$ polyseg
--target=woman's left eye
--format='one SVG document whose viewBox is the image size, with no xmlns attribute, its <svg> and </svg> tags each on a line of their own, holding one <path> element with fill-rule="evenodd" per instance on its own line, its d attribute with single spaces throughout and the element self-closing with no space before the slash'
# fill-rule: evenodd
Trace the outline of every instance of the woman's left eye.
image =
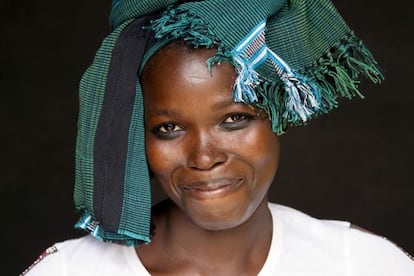
<svg viewBox="0 0 414 276">
<path fill-rule="evenodd" d="M 223 121 L 226 123 L 233 123 L 237 121 L 241 121 L 246 119 L 247 117 L 246 115 L 242 114 L 236 114 L 232 115 L 228 117 Z"/>
<path fill-rule="evenodd" d="M 253 116 L 249 114 L 231 114 L 231 115 L 225 118 L 221 124 L 223 128 L 230 130 L 234 130 L 241 129 L 248 126 L 253 119 L 254 116 Z"/>
</svg>

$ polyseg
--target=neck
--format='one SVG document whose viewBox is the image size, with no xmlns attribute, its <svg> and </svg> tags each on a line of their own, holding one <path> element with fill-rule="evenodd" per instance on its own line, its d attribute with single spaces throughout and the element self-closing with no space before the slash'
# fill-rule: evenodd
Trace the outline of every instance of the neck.
<svg viewBox="0 0 414 276">
<path fill-rule="evenodd" d="M 166 215 L 162 215 L 156 219 L 157 227 L 153 242 L 156 247 L 160 246 L 167 256 L 175 263 L 181 267 L 180 261 L 188 264 L 190 259 L 192 269 L 202 271 L 207 271 L 214 268 L 215 272 L 219 268 L 224 270 L 231 271 L 231 274 L 238 270 L 242 272 L 250 271 L 257 275 L 265 261 L 269 250 L 272 237 L 272 220 L 266 197 L 260 204 L 256 210 L 249 219 L 240 225 L 230 229 L 222 230 L 206 230 L 199 227 L 189 220 L 175 204 L 169 203 L 168 207 L 163 208 Z"/>
</svg>

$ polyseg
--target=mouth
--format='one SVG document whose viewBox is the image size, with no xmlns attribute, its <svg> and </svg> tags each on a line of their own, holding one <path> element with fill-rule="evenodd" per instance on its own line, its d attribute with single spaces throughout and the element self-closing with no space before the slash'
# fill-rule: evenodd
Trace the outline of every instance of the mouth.
<svg viewBox="0 0 414 276">
<path fill-rule="evenodd" d="M 194 182 L 180 186 L 181 191 L 189 196 L 200 200 L 215 199 L 224 197 L 230 194 L 239 188 L 243 182 L 243 178 L 222 178 L 218 179 L 204 181 L 200 181 Z"/>
</svg>

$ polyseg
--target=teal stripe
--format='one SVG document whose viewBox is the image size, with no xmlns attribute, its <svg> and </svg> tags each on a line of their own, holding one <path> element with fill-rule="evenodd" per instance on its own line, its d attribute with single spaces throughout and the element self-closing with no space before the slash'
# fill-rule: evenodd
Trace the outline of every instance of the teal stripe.
<svg viewBox="0 0 414 276">
<path fill-rule="evenodd" d="M 137 79 L 136 93 L 129 133 L 128 142 L 128 148 L 124 188 L 124 201 L 121 215 L 120 228 L 125 232 L 132 232 L 138 235 L 148 237 L 144 240 L 149 240 L 150 230 L 151 208 L 151 191 L 149 175 L 145 150 L 144 108 L 142 92 L 141 87 Z"/>
</svg>

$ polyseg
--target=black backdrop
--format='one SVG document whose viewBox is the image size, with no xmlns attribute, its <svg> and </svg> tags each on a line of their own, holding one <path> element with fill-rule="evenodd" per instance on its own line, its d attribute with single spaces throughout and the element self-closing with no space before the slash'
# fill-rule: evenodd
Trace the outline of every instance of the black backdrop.
<svg viewBox="0 0 414 276">
<path fill-rule="evenodd" d="M 108 30 L 107 18 L 111 0 L 75 0 L 71 1 L 31 0 L 1 0 L 0 6 L 0 106 L 2 152 L 1 157 L 1 237 L 3 241 L 1 275 L 16 275 L 26 267 L 41 251 L 54 242 L 83 234 L 71 229 L 77 218 L 72 202 L 77 106 L 77 86 L 81 75 L 91 61 L 94 53 Z M 365 100 L 343 101 L 340 108 L 328 116 L 311 122 L 308 127 L 292 128 L 282 139 L 282 151 L 281 164 L 271 196 L 271 200 L 298 208 L 317 217 L 348 220 L 389 238 L 414 254 L 413 220 L 414 202 L 413 167 L 414 141 L 412 106 L 414 101 L 412 68 L 413 64 L 413 20 L 408 0 L 396 2 L 373 0 L 335 0 L 336 5 L 351 26 L 373 52 L 384 70 L 387 79 L 382 86 L 372 85 L 367 82 L 360 85 L 366 96 Z"/>
</svg>

